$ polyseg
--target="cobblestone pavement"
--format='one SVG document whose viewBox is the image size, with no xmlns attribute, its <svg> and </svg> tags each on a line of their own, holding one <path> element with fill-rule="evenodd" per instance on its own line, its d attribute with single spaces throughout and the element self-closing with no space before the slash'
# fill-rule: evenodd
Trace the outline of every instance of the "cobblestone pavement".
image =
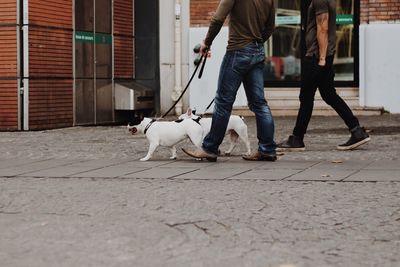
<svg viewBox="0 0 400 267">
<path fill-rule="evenodd" d="M 286 154 L 276 162 L 244 162 L 239 155 L 245 146 L 239 146 L 231 157 L 220 157 L 217 163 L 199 162 L 189 159 L 178 149 L 178 161 L 168 160 L 168 149 L 159 148 L 150 162 L 137 161 L 147 153 L 147 142 L 144 138 L 129 135 L 124 127 L 81 127 L 35 132 L 0 132 L 0 266 L 264 266 L 279 267 L 288 266 L 400 266 L 400 116 L 386 115 L 376 117 L 363 117 L 359 119 L 370 132 L 373 141 L 356 151 L 344 152 L 336 151 L 334 146 L 347 140 L 348 133 L 339 117 L 313 117 L 306 140 L 307 152 Z M 276 118 L 276 139 L 281 140 L 289 134 L 294 123 L 294 118 Z M 252 146 L 256 148 L 255 118 L 246 118 Z M 183 142 L 179 147 L 191 147 L 190 142 Z M 222 150 L 229 146 L 224 142 Z"/>
</svg>

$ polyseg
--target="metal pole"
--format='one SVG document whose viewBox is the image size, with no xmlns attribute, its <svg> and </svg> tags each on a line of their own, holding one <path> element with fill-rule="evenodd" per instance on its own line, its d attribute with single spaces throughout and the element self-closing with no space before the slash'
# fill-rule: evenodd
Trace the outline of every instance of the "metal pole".
<svg viewBox="0 0 400 267">
<path fill-rule="evenodd" d="M 172 100 L 177 101 L 182 92 L 182 68 L 181 45 L 182 40 L 181 33 L 181 4 L 182 0 L 175 0 L 175 86 L 172 95 Z M 175 115 L 182 115 L 182 106 L 183 108 L 182 100 L 180 100 L 175 107 Z"/>
</svg>

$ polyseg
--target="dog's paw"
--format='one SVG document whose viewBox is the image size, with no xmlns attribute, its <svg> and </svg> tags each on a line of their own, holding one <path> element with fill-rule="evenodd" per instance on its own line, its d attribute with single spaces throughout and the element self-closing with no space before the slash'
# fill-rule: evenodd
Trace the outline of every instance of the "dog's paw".
<svg viewBox="0 0 400 267">
<path fill-rule="evenodd" d="M 177 157 L 176 156 L 172 156 L 168 159 L 175 160 L 176 160 Z"/>
<path fill-rule="evenodd" d="M 225 151 L 224 154 L 224 156 L 230 156 L 231 154 L 231 152 L 229 151 Z"/>
<path fill-rule="evenodd" d="M 148 158 L 141 158 L 140 161 L 148 161 Z"/>
</svg>

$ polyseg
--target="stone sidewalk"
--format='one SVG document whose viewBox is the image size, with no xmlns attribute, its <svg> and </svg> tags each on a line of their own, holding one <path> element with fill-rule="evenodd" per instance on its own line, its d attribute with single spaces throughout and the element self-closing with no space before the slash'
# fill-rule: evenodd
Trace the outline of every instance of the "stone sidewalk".
<svg viewBox="0 0 400 267">
<path fill-rule="evenodd" d="M 364 117 L 359 119 L 370 132 L 372 140 L 369 144 L 354 151 L 342 152 L 335 150 L 336 145 L 347 140 L 349 135 L 339 117 L 313 117 L 305 140 L 307 151 L 302 153 L 288 153 L 275 162 L 248 162 L 241 159 L 242 143 L 230 157 L 220 157 L 216 163 L 201 162 L 190 159 L 178 149 L 178 160 L 168 160 L 170 150 L 159 148 L 151 161 L 141 163 L 138 159 L 147 153 L 147 142 L 143 136 L 130 136 L 124 127 L 81 127 L 35 132 L 0 132 L 0 258 L 1 266 L 233 266 L 400 266 L 400 116 L 387 114 L 379 117 Z M 276 140 L 283 140 L 290 132 L 295 118 L 276 118 Z M 252 147 L 256 148 L 255 118 L 246 118 Z M 191 147 L 190 142 L 184 142 L 178 147 Z M 225 150 L 228 146 L 225 141 L 220 149 Z"/>
</svg>

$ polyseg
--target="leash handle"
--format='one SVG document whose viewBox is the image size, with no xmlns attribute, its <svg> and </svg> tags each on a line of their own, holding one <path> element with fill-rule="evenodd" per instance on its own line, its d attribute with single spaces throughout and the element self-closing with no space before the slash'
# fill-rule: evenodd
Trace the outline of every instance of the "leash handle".
<svg viewBox="0 0 400 267">
<path fill-rule="evenodd" d="M 204 56 L 204 60 L 202 64 L 202 66 L 199 73 L 198 78 L 199 79 L 201 79 L 203 74 L 203 73 L 206 63 L 208 56 L 207 57 L 208 51 L 208 49 L 206 49 L 205 52 L 205 57 L 203 54 L 202 57 Z"/>
</svg>

